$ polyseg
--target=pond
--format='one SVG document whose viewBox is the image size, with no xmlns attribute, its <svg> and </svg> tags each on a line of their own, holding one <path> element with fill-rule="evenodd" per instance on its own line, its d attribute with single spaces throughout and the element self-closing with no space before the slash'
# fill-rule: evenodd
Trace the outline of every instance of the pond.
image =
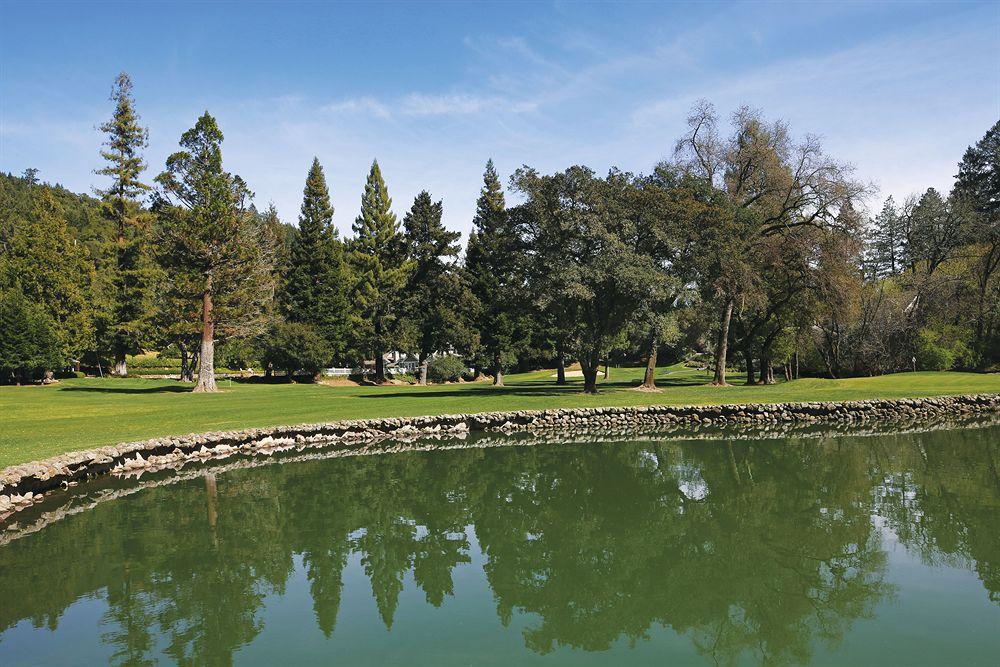
<svg viewBox="0 0 1000 667">
<path fill-rule="evenodd" d="M 128 482 L 105 482 L 104 490 L 122 493 L 32 532 L 9 531 L 0 552 L 0 665 L 173 663 L 270 665 L 753 664 L 996 664 L 1000 651 L 1000 426 L 886 435 L 815 434 L 811 437 L 634 437 L 628 441 L 474 447 L 370 456 L 330 457 L 265 465 L 214 467 Z"/>
</svg>

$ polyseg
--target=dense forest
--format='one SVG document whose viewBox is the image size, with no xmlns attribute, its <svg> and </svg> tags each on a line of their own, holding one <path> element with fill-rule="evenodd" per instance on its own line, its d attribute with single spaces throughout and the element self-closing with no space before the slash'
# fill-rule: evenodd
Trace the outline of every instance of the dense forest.
<svg viewBox="0 0 1000 667">
<path fill-rule="evenodd" d="M 419 360 L 417 382 L 435 378 L 457 377 L 468 366 L 502 384 L 505 371 L 555 366 L 563 383 L 567 364 L 579 362 L 586 392 L 594 392 L 602 363 L 646 363 L 646 387 L 653 388 L 656 361 L 694 360 L 714 368 L 714 384 L 726 385 L 728 368 L 745 371 L 749 383 L 774 383 L 777 377 L 869 375 L 916 369 L 995 370 L 1000 364 L 1000 121 L 962 155 L 951 193 L 929 189 L 900 203 L 889 199 L 871 217 L 864 212 L 877 193 L 810 135 L 797 140 L 786 124 L 744 107 L 725 120 L 705 101 L 693 107 L 685 133 L 649 175 L 613 170 L 602 176 L 581 165 L 548 175 L 525 166 L 511 174 L 507 188 L 489 160 L 467 244 L 442 224 L 442 203 L 424 190 L 399 220 L 377 161 L 372 164 L 351 238 L 339 238 L 323 167 L 317 158 L 307 170 L 298 224 L 283 222 L 274 207 L 258 207 L 249 184 L 223 166 L 221 127 L 208 111 L 198 119 L 160 170 L 148 168 L 142 153 L 148 142 L 127 74 L 115 81 L 104 147 L 94 164 L 105 187 L 90 196 L 40 181 L 36 170 L 0 175 L 0 381 L 25 383 L 50 373 L 85 370 L 127 376 L 129 357 L 151 350 L 179 360 L 182 380 L 197 381 L 194 391 L 214 391 L 216 365 L 313 376 L 329 365 L 354 367 L 377 383 L 387 379 L 386 354 L 407 352 Z"/>
</svg>

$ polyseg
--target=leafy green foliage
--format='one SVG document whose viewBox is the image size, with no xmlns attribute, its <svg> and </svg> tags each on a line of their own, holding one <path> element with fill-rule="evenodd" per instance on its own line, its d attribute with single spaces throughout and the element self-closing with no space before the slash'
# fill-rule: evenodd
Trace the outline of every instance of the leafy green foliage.
<svg viewBox="0 0 1000 667">
<path fill-rule="evenodd" d="M 453 355 L 444 355 L 435 358 L 429 362 L 427 374 L 430 381 L 435 382 L 454 382 L 459 380 L 466 371 L 466 367 L 461 358 Z"/>
<path fill-rule="evenodd" d="M 88 301 L 93 280 L 93 272 L 86 249 L 76 243 L 68 227 L 64 210 L 49 188 L 34 185 L 29 194 L 27 210 L 14 210 L 10 226 L 0 230 L 0 289 L 15 289 L 23 293 L 28 300 L 43 307 L 56 323 L 56 331 L 66 354 L 79 359 L 86 351 L 95 349 L 94 313 Z"/>
<path fill-rule="evenodd" d="M 933 329 L 925 328 L 917 332 L 915 344 L 915 353 L 918 369 L 940 371 L 956 368 L 972 368 L 975 364 L 972 352 L 963 337 L 963 330 L 953 326 L 946 326 Z"/>
<path fill-rule="evenodd" d="M 649 295 L 648 285 L 661 285 L 665 277 L 649 248 L 641 240 L 650 221 L 645 217 L 653 186 L 647 190 L 639 180 L 628 174 L 613 172 L 605 179 L 596 178 L 591 170 L 580 166 L 550 176 L 541 176 L 527 168 L 515 173 L 514 182 L 527 201 L 519 210 L 527 221 L 529 244 L 535 251 L 536 264 L 531 273 L 542 285 L 543 299 L 561 302 L 571 327 L 568 342 L 582 365 L 587 391 L 596 391 L 596 369 L 613 347 L 621 344 L 626 324 L 637 308 Z"/>
<path fill-rule="evenodd" d="M 330 346 L 313 326 L 300 323 L 279 323 L 270 330 L 265 338 L 262 361 L 264 365 L 284 370 L 290 379 L 297 372 L 302 371 L 311 376 L 317 375 L 333 355 Z"/>
</svg>

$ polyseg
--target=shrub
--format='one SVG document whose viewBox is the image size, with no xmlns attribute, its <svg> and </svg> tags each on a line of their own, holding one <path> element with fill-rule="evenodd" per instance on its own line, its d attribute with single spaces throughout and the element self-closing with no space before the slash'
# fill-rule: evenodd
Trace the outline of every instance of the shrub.
<svg viewBox="0 0 1000 667">
<path fill-rule="evenodd" d="M 226 341 L 215 351 L 215 364 L 229 368 L 238 369 L 252 368 L 256 360 L 260 358 L 261 352 L 252 341 L 240 339 Z"/>
<path fill-rule="evenodd" d="M 462 359 L 456 356 L 446 355 L 431 360 L 428 366 L 428 380 L 434 382 L 443 382 L 456 381 L 461 378 L 466 371 L 465 365 Z"/>
<path fill-rule="evenodd" d="M 923 329 L 918 332 L 915 345 L 916 349 L 917 367 L 921 370 L 931 370 L 938 371 L 950 369 L 954 362 L 954 352 L 942 342 L 940 333 L 929 329 Z"/>
<path fill-rule="evenodd" d="M 297 323 L 280 323 L 272 328 L 265 340 L 265 347 L 261 361 L 266 368 L 269 364 L 275 368 L 285 370 L 290 378 L 298 371 L 303 371 L 311 376 L 315 377 L 332 356 L 331 348 L 315 329 L 308 325 Z"/>
<path fill-rule="evenodd" d="M 127 365 L 130 370 L 165 369 L 175 369 L 179 368 L 179 358 L 173 358 L 165 357 L 161 354 L 150 353 L 146 354 L 127 357 Z"/>
</svg>

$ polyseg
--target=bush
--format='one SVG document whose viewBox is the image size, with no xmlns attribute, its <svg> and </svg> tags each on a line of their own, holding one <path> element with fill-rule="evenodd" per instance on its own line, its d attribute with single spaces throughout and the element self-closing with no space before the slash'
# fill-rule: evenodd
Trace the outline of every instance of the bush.
<svg viewBox="0 0 1000 667">
<path fill-rule="evenodd" d="M 179 358 L 174 358 L 164 357 L 162 354 L 150 353 L 140 355 L 130 356 L 126 359 L 129 370 L 168 369 L 173 369 L 175 370 L 179 368 Z"/>
<path fill-rule="evenodd" d="M 265 368 L 270 364 L 275 368 L 285 370 L 290 378 L 298 371 L 303 371 L 311 376 L 315 377 L 330 359 L 332 355 L 330 347 L 314 328 L 308 325 L 297 323 L 281 323 L 272 328 L 265 341 L 265 349 L 261 360 Z"/>
<path fill-rule="evenodd" d="M 456 356 L 446 355 L 431 360 L 428 366 L 428 380 L 434 382 L 447 382 L 459 380 L 466 371 L 465 365 L 462 359 Z"/>
<path fill-rule="evenodd" d="M 929 329 L 923 329 L 918 332 L 916 342 L 916 349 L 917 367 L 921 370 L 931 370 L 938 371 L 950 369 L 954 362 L 954 351 L 942 342 L 940 333 Z"/>
<path fill-rule="evenodd" d="M 234 369 L 248 369 L 253 367 L 256 360 L 260 358 L 261 353 L 253 341 L 243 340 L 228 340 L 219 346 L 215 353 L 215 364 Z"/>
</svg>

